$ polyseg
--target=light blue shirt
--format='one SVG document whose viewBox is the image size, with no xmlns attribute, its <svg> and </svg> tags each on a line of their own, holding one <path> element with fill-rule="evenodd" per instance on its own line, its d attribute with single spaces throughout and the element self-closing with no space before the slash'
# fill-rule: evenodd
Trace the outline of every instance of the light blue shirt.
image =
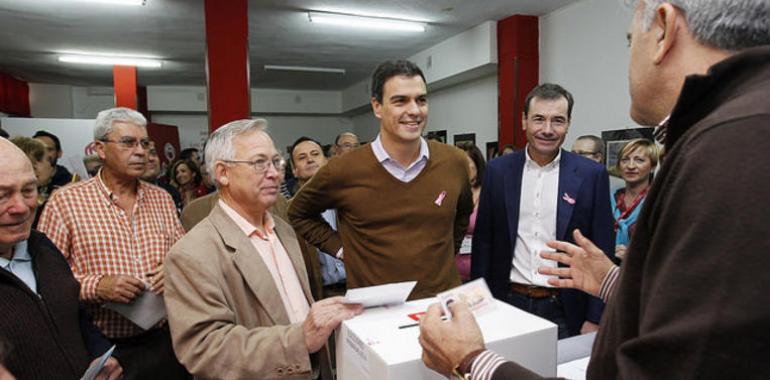
<svg viewBox="0 0 770 380">
<path fill-rule="evenodd" d="M 318 250 L 318 254 L 320 266 L 320 271 L 322 279 L 323 285 L 329 285 L 344 282 L 346 278 L 346 274 L 344 264 L 342 261 L 330 255 Z M 323 212 L 322 216 L 327 223 L 336 231 L 337 230 L 336 209 L 330 209 Z"/>
<path fill-rule="evenodd" d="M 371 144 L 372 150 L 379 163 L 394 177 L 403 182 L 410 182 L 426 167 L 430 155 L 427 142 L 422 138 L 420 138 L 420 152 L 417 160 L 405 168 L 395 160 L 391 158 L 384 148 L 379 133 L 377 137 Z"/>
<path fill-rule="evenodd" d="M 0 257 L 0 267 L 13 274 L 22 281 L 35 293 L 37 293 L 36 281 L 32 264 L 32 259 L 28 251 L 27 239 L 18 243 L 14 247 L 14 253 L 12 259 L 10 260 Z"/>
</svg>

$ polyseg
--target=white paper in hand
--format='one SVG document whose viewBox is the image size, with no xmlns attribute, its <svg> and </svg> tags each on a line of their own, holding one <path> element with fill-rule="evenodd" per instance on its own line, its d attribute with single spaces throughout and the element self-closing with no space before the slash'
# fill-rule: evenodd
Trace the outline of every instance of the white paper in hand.
<svg viewBox="0 0 770 380">
<path fill-rule="evenodd" d="M 154 326 L 166 316 L 166 311 L 163 297 L 148 290 L 145 290 L 130 303 L 126 304 L 120 303 L 106 303 L 103 307 L 116 311 L 131 321 L 145 330 L 148 330 Z"/>
<path fill-rule="evenodd" d="M 360 288 L 351 289 L 347 290 L 343 303 L 351 304 L 361 304 L 365 307 L 374 307 L 386 305 L 400 304 L 405 302 L 417 282 L 415 281 L 404 282 L 387 284 Z"/>
<path fill-rule="evenodd" d="M 467 303 L 469 308 L 476 317 L 494 308 L 494 299 L 484 279 L 480 278 L 457 287 L 438 294 L 437 297 L 440 302 L 445 315 L 451 320 L 451 313 L 448 307 L 450 303 L 459 301 Z"/>
<path fill-rule="evenodd" d="M 92 365 L 87 369 L 85 373 L 80 380 L 93 380 L 99 373 L 106 363 L 109 358 L 111 357 L 114 350 L 116 346 L 114 345 L 109 349 L 96 361 L 94 361 Z"/>
</svg>

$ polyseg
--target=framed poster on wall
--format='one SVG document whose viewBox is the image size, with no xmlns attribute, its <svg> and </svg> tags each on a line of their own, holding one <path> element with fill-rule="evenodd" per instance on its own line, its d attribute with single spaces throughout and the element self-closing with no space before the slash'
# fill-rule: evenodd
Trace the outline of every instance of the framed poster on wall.
<svg viewBox="0 0 770 380">
<path fill-rule="evenodd" d="M 447 143 L 447 131 L 445 130 L 440 130 L 438 131 L 428 131 L 425 136 L 426 141 L 427 140 L 433 140 L 438 141 L 443 143 Z"/>
<path fill-rule="evenodd" d="M 475 145 L 476 141 L 475 137 L 475 133 L 466 133 L 464 134 L 455 134 L 453 137 L 454 141 L 454 145 L 457 146 L 468 144 Z"/>
</svg>

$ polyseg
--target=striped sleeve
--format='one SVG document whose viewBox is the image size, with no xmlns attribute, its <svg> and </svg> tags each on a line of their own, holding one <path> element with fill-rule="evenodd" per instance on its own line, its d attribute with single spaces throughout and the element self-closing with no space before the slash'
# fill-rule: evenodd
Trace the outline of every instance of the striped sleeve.
<svg viewBox="0 0 770 380">
<path fill-rule="evenodd" d="M 477 356 L 471 366 L 471 378 L 475 380 L 490 380 L 493 374 L 498 367 L 505 362 L 505 359 L 501 356 L 489 350 L 486 350 Z"/>
<path fill-rule="evenodd" d="M 602 300 L 607 303 L 614 293 L 615 288 L 617 280 L 619 276 L 620 270 L 620 266 L 614 265 L 608 272 L 603 280 L 599 291 L 599 295 Z"/>
</svg>

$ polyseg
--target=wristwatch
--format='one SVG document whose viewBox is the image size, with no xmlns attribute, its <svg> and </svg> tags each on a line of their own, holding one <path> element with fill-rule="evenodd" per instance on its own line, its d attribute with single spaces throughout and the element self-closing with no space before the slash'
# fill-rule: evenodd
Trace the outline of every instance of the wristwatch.
<svg viewBox="0 0 770 380">
<path fill-rule="evenodd" d="M 474 361 L 479 355 L 486 350 L 482 348 L 473 351 L 466 355 L 460 363 L 453 368 L 452 372 L 452 376 L 458 379 L 463 380 L 471 380 L 471 371 L 472 365 Z"/>
</svg>

